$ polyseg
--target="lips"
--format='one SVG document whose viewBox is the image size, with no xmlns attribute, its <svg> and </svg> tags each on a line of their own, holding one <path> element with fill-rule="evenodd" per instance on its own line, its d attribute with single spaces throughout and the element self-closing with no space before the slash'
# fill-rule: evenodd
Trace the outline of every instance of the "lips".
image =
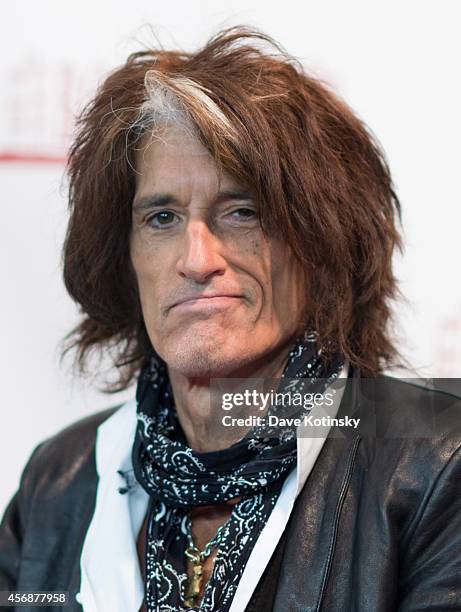
<svg viewBox="0 0 461 612">
<path fill-rule="evenodd" d="M 186 297 L 182 298 L 174 303 L 170 308 L 173 308 L 177 306 L 190 304 L 190 306 L 197 305 L 203 305 L 220 304 L 232 299 L 242 298 L 242 295 L 234 293 L 212 293 L 210 294 L 200 294 Z"/>
</svg>

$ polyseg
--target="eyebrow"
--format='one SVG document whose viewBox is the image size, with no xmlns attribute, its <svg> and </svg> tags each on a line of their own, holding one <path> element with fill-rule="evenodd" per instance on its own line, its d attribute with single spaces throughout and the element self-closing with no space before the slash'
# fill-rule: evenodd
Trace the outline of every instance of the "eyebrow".
<svg viewBox="0 0 461 612">
<path fill-rule="evenodd" d="M 167 193 L 161 193 L 157 194 L 154 194 L 133 200 L 133 211 L 141 212 L 150 210 L 156 208 L 179 203 L 178 199 L 174 195 Z M 251 192 L 247 190 L 235 189 L 229 189 L 218 192 L 215 201 L 236 200 L 250 200 L 254 198 Z"/>
</svg>

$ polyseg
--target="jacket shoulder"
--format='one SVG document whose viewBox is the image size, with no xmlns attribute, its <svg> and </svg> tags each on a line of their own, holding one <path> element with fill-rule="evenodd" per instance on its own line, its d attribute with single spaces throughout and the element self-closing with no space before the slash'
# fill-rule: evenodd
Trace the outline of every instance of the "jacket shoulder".
<svg viewBox="0 0 461 612">
<path fill-rule="evenodd" d="M 430 399 L 436 405 L 443 407 L 457 402 L 461 402 L 461 393 L 456 393 L 451 390 L 444 389 L 435 382 L 438 379 L 414 378 L 401 378 L 384 374 L 377 377 L 377 382 L 384 389 L 392 390 L 394 392 L 412 400 L 418 402 Z"/>
<path fill-rule="evenodd" d="M 42 442 L 36 447 L 24 469 L 21 481 L 21 490 L 31 494 L 53 495 L 71 481 L 77 478 L 87 465 L 94 466 L 94 454 L 97 430 L 99 426 L 119 409 L 121 405 L 116 405 L 78 420 Z"/>
<path fill-rule="evenodd" d="M 120 408 L 122 404 L 118 404 L 80 419 L 70 424 L 42 442 L 39 446 L 42 452 L 51 452 L 56 448 L 64 450 L 70 447 L 76 448 L 85 446 L 87 443 L 95 440 L 97 428 L 106 420 Z"/>
<path fill-rule="evenodd" d="M 361 379 L 360 384 L 360 400 L 363 424 L 371 425 L 374 433 L 379 437 L 401 439 L 431 439 L 439 441 L 445 440 L 450 442 L 461 441 L 461 397 L 451 392 L 441 389 L 430 380 L 422 379 L 401 379 L 388 376 L 381 376 L 376 379 Z"/>
</svg>

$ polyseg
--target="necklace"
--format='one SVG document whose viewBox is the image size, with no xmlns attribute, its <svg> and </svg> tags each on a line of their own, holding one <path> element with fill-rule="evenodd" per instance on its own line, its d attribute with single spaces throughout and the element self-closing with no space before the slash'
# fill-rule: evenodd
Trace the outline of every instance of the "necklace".
<svg viewBox="0 0 461 612">
<path fill-rule="evenodd" d="M 211 553 L 214 547 L 219 546 L 222 540 L 224 528 L 227 522 L 220 526 L 217 531 L 215 536 L 207 543 L 202 551 L 197 548 L 193 540 L 191 525 L 191 517 L 189 512 L 186 523 L 186 530 L 188 545 L 184 553 L 187 559 L 191 561 L 193 565 L 193 569 L 192 574 L 188 576 L 186 583 L 183 601 L 186 608 L 191 608 L 195 606 L 195 601 L 198 597 L 200 593 L 203 577 L 203 562 Z"/>
</svg>

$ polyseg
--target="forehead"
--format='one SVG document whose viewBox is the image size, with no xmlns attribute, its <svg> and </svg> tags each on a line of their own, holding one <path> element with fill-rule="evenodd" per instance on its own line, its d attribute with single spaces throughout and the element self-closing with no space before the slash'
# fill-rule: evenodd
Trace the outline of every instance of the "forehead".
<svg viewBox="0 0 461 612">
<path fill-rule="evenodd" d="M 202 189 L 210 192 L 221 187 L 237 186 L 238 182 L 228 173 L 224 170 L 219 177 L 217 165 L 210 153 L 197 137 L 174 128 L 168 128 L 157 134 L 149 134 L 145 136 L 135 156 L 137 193 L 166 187 L 180 189 Z"/>
</svg>

